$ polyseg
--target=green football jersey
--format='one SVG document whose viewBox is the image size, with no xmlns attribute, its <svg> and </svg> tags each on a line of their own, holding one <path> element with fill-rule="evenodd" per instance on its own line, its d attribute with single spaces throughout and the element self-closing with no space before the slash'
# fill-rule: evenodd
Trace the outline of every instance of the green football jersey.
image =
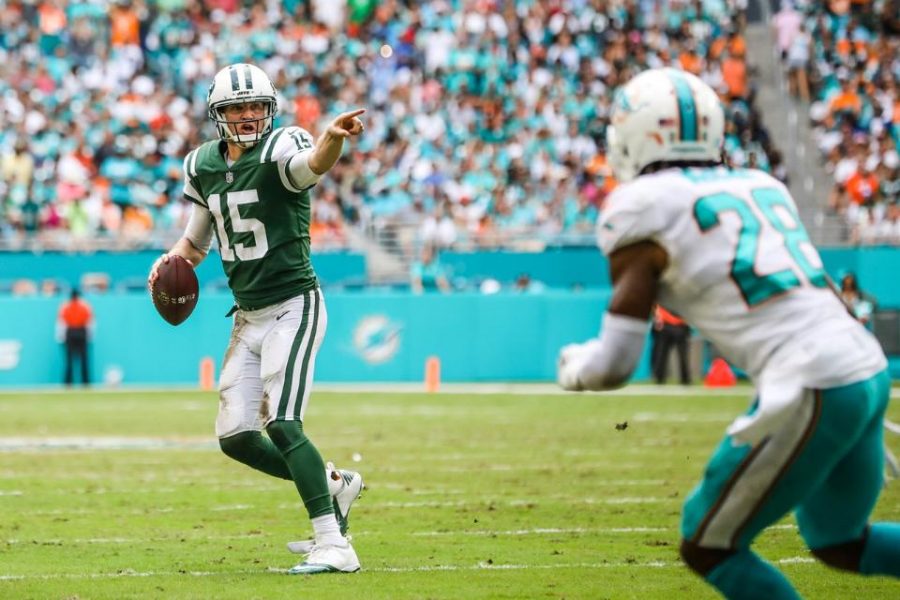
<svg viewBox="0 0 900 600">
<path fill-rule="evenodd" d="M 258 309 L 293 297 L 317 286 L 317 280 L 310 258 L 310 237 L 311 203 L 308 189 L 302 189 L 293 179 L 289 167 L 291 158 L 312 148 L 312 137 L 300 127 L 277 128 L 228 167 L 223 155 L 224 141 L 209 141 L 188 154 L 184 161 L 185 195 L 188 199 L 208 209 L 211 215 L 225 273 L 238 306 L 247 310 Z"/>
</svg>

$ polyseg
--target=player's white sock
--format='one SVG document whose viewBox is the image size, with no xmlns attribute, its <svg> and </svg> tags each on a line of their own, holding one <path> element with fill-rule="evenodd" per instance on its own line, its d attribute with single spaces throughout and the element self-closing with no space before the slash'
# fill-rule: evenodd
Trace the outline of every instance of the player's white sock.
<svg viewBox="0 0 900 600">
<path fill-rule="evenodd" d="M 339 525 L 333 513 L 310 519 L 315 533 L 315 540 L 317 545 L 337 545 L 341 546 L 346 543 L 345 539 L 340 533 Z"/>
</svg>

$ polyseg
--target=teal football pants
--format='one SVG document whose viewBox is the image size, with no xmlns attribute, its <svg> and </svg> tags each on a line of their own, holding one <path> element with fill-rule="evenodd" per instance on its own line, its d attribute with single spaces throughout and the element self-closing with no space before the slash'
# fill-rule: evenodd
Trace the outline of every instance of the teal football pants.
<svg viewBox="0 0 900 600">
<path fill-rule="evenodd" d="M 711 550 L 699 553 L 700 559 L 692 566 L 730 598 L 742 597 L 739 590 L 756 579 L 771 587 L 773 598 L 797 598 L 781 575 L 749 552 L 750 545 L 761 531 L 795 509 L 800 532 L 811 550 L 827 549 L 855 542 L 867 546 L 862 559 L 852 570 L 900 575 L 900 565 L 886 569 L 875 566 L 882 560 L 894 561 L 900 550 L 888 550 L 888 546 L 900 544 L 900 526 L 889 524 L 874 525 L 869 536 L 868 519 L 883 485 L 883 416 L 889 400 L 890 379 L 886 371 L 864 381 L 842 387 L 811 391 L 792 424 L 754 447 L 733 445 L 730 435 L 724 438 L 710 461 L 701 483 L 692 492 L 685 503 L 681 534 L 691 548 Z M 745 581 L 735 586 L 726 581 L 730 574 Z M 881 553 L 882 546 L 890 556 L 875 558 L 866 555 Z M 709 559 L 708 569 L 696 567 Z"/>
<path fill-rule="evenodd" d="M 706 547 L 729 549 L 746 548 L 761 531 L 795 508 L 802 536 L 813 549 L 857 538 L 862 533 L 883 484 L 883 416 L 888 403 L 890 380 L 886 371 L 869 379 L 848 386 L 813 392 L 798 413 L 795 424 L 753 448 L 733 445 L 730 435 L 724 438 L 709 463 L 703 480 L 686 500 L 682 525 L 682 537 Z"/>
</svg>

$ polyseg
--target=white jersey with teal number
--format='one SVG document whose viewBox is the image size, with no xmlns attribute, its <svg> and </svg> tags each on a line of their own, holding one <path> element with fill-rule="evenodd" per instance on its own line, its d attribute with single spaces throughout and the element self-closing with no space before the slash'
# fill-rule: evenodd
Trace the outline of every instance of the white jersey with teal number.
<svg viewBox="0 0 900 600">
<path fill-rule="evenodd" d="M 788 378 L 808 389 L 835 387 L 868 378 L 886 367 L 886 359 L 875 338 L 849 315 L 827 284 L 821 260 L 800 221 L 793 199 L 784 185 L 761 171 L 719 168 L 671 169 L 640 177 L 617 188 L 609 198 L 598 225 L 598 241 L 605 254 L 641 240 L 653 240 L 668 252 L 669 263 L 660 280 L 659 302 L 684 317 L 732 363 L 745 371 L 755 381 Z"/>
</svg>

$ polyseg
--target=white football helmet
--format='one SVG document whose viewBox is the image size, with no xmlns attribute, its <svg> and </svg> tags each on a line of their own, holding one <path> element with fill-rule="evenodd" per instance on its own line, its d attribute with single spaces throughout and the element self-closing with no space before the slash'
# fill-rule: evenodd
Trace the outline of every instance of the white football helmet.
<svg viewBox="0 0 900 600">
<path fill-rule="evenodd" d="M 708 85 L 692 74 L 670 68 L 662 68 L 643 71 L 618 90 L 614 99 L 607 135 L 609 162 L 618 181 L 630 181 L 650 164 L 662 161 L 672 162 L 721 161 L 721 152 L 724 136 L 724 113 L 718 96 Z"/>
<path fill-rule="evenodd" d="M 244 148 L 248 148 L 255 145 L 272 131 L 274 118 L 277 111 L 277 90 L 268 76 L 259 68 L 253 65 L 238 62 L 224 68 L 216 74 L 208 91 L 208 117 L 216 123 L 220 139 L 234 143 Z M 257 133 L 243 135 L 232 132 L 220 109 L 228 105 L 259 101 L 265 103 L 267 107 L 265 115 L 261 120 L 263 125 L 257 128 Z"/>
</svg>

